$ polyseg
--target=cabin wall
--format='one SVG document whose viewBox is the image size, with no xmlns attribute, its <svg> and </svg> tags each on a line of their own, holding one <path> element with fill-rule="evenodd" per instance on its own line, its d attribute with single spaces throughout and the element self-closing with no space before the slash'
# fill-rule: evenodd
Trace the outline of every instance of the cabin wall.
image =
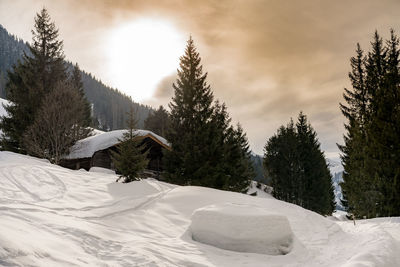
<svg viewBox="0 0 400 267">
<path fill-rule="evenodd" d="M 91 166 L 91 158 L 83 158 L 79 159 L 64 159 L 60 161 L 60 166 L 71 169 L 75 170 L 82 169 L 89 170 Z"/>
<path fill-rule="evenodd" d="M 109 150 L 110 149 L 106 149 L 104 150 L 103 150 L 95 152 L 92 158 L 91 163 L 91 167 L 100 167 L 110 169 L 112 169 L 112 161 L 111 154 Z"/>
</svg>

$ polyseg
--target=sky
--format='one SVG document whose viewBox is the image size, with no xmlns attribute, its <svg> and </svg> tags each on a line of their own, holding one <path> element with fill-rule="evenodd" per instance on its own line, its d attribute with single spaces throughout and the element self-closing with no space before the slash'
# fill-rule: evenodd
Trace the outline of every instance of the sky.
<svg viewBox="0 0 400 267">
<path fill-rule="evenodd" d="M 400 1 L 341 0 L 333 1 L 310 0 L 304 1 L 288 0 L 284 1 L 274 0 L 204 0 L 200 1 L 182 0 L 97 0 L 37 0 L 0 0 L 0 23 L 10 32 L 29 42 L 35 13 L 45 6 L 59 29 L 60 37 L 64 42 L 64 51 L 67 59 L 79 63 L 82 69 L 93 74 L 107 84 L 114 87 L 133 97 L 136 101 L 156 107 L 168 104 L 173 94 L 172 84 L 176 78 L 176 70 L 187 39 L 191 34 L 202 58 L 203 69 L 208 73 L 208 81 L 214 93 L 215 99 L 225 102 L 234 123 L 240 122 L 247 134 L 252 150 L 261 155 L 268 138 L 275 134 L 279 126 L 286 124 L 291 118 L 295 119 L 300 111 L 304 112 L 317 132 L 322 148 L 328 156 L 338 154 L 336 143 L 342 143 L 344 119 L 339 110 L 339 104 L 342 100 L 343 88 L 349 87 L 348 73 L 350 69 L 349 60 L 354 54 L 357 41 L 368 52 L 375 29 L 385 38 L 389 35 L 390 28 L 400 32 Z"/>
</svg>

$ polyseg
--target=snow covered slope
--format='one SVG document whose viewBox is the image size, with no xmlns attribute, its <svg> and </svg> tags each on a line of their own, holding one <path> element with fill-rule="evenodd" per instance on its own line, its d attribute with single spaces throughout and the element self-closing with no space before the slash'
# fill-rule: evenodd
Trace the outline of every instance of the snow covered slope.
<svg viewBox="0 0 400 267">
<path fill-rule="evenodd" d="M 259 198 L 237 193 L 222 191 L 199 187 L 181 187 L 149 179 L 128 184 L 115 183 L 117 176 L 110 173 L 98 172 L 74 171 L 50 164 L 44 160 L 7 152 L 0 152 L 0 265 L 9 266 L 226 266 L 400 266 L 399 250 L 400 230 L 400 218 L 357 222 L 355 227 L 352 222 L 336 222 L 297 206 L 270 198 Z M 270 255 L 230 251 L 193 241 L 189 229 L 192 214 L 195 210 L 210 205 L 219 205 L 226 203 L 240 204 L 287 217 L 294 236 L 293 247 L 290 253 L 283 255 Z"/>
</svg>

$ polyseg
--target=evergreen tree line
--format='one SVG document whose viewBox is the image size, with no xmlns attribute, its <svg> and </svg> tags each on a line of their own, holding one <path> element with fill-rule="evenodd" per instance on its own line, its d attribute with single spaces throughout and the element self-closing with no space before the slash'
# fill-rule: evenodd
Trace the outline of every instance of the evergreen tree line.
<svg viewBox="0 0 400 267">
<path fill-rule="evenodd" d="M 200 56 L 196 49 L 191 37 L 187 43 L 184 55 L 180 59 L 180 66 L 178 70 L 178 78 L 173 85 L 174 95 L 169 105 L 170 113 L 166 128 L 166 136 L 171 145 L 171 150 L 164 153 L 165 176 L 168 182 L 183 185 L 195 185 L 240 192 L 247 190 L 250 181 L 254 176 L 250 155 L 250 151 L 247 138 L 240 125 L 233 127 L 225 104 L 215 101 L 211 88 L 206 81 L 207 73 L 203 73 Z M 159 109 L 160 119 L 164 113 L 163 109 Z M 148 118 L 147 123 L 152 123 Z"/>
<path fill-rule="evenodd" d="M 306 116 L 300 112 L 296 125 L 292 120 L 285 126 L 281 126 L 275 135 L 270 138 L 264 148 L 264 165 L 268 176 L 271 180 L 271 184 L 273 188 L 273 196 L 278 199 L 295 204 L 324 215 L 332 214 L 335 205 L 333 189 L 330 172 L 319 142 L 316 133 L 308 122 Z"/>
<path fill-rule="evenodd" d="M 127 121 L 129 121 L 129 113 L 132 105 L 136 113 L 137 123 L 136 127 L 144 128 L 144 121 L 154 110 L 149 106 L 140 104 L 133 101 L 131 97 L 126 95 L 118 90 L 105 85 L 95 77 L 83 71 L 82 74 L 82 79 L 85 95 L 89 101 L 93 106 L 94 127 L 104 131 L 108 131 L 120 129 L 124 129 L 128 127 Z"/>
<path fill-rule="evenodd" d="M 11 104 L 5 107 L 8 115 L 2 118 L 0 124 L 3 134 L 1 141 L 2 148 L 8 150 L 46 158 L 53 162 L 58 163 L 62 155 L 67 153 L 70 147 L 78 140 L 88 136 L 91 130 L 87 127 L 90 123 L 90 106 L 84 95 L 79 68 L 75 65 L 72 72 L 68 71 L 64 60 L 63 43 L 58 38 L 58 30 L 45 9 L 36 15 L 33 33 L 33 41 L 28 53 L 24 53 L 22 60 L 18 61 L 8 73 L 8 80 L 6 86 L 6 93 Z"/>
<path fill-rule="evenodd" d="M 345 102 L 340 105 L 341 111 L 348 121 L 345 125 L 346 133 L 344 137 L 344 144 L 339 146 L 342 153 L 342 159 L 344 170 L 342 187 L 343 193 L 343 198 L 342 202 L 348 211 L 357 217 L 400 216 L 400 106 L 399 39 L 392 29 L 390 37 L 385 43 L 376 31 L 371 44 L 371 52 L 365 53 L 357 43 L 356 55 L 351 58 L 351 71 L 349 75 L 352 86 L 349 90 L 345 88 L 344 97 Z"/>
<path fill-rule="evenodd" d="M 138 120 L 137 127 L 141 128 L 144 127 L 144 121 L 153 110 L 151 107 L 134 102 L 131 98 L 123 93 L 104 84 L 91 74 L 81 70 L 82 79 L 85 96 L 92 106 L 93 124 L 92 126 L 98 129 L 106 131 L 126 128 L 128 126 L 126 123 L 131 104 L 136 111 Z M 29 44 L 8 33 L 7 30 L 0 25 L 0 98 L 9 99 L 5 89 L 8 78 L 8 71 L 12 71 L 12 66 L 18 63 L 18 60 L 23 60 L 24 53 L 29 56 L 31 55 Z M 67 72 L 71 73 L 75 67 L 71 62 L 65 61 Z"/>
</svg>

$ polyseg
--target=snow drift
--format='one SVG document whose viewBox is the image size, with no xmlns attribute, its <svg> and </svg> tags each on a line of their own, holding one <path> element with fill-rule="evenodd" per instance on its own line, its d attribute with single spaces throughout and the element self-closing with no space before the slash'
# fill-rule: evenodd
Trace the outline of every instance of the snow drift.
<svg viewBox="0 0 400 267">
<path fill-rule="evenodd" d="M 193 214 L 191 220 L 190 230 L 193 240 L 218 247 L 224 249 L 241 252 L 245 252 L 258 253 L 272 255 L 285 255 L 291 251 L 293 240 L 293 234 L 286 216 L 276 214 L 272 214 L 261 208 L 255 206 L 224 203 L 225 204 L 207 206 L 196 210 Z"/>
</svg>

